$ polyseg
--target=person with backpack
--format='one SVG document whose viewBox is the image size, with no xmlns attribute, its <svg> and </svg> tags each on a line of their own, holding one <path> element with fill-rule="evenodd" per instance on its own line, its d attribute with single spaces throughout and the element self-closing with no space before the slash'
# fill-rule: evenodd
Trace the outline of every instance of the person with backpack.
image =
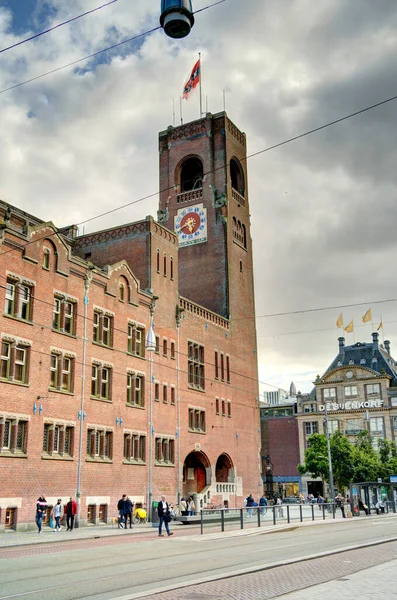
<svg viewBox="0 0 397 600">
<path fill-rule="evenodd" d="M 267 501 L 265 494 L 262 494 L 264 495 L 260 498 L 259 505 L 261 508 L 261 515 L 264 516 L 265 516 L 266 513 Z"/>
<path fill-rule="evenodd" d="M 249 519 L 250 518 L 251 518 L 253 514 L 254 499 L 250 493 L 247 498 L 246 501 L 246 505 Z"/>
<path fill-rule="evenodd" d="M 121 499 L 118 501 L 117 508 L 119 515 L 118 527 L 122 529 L 124 528 L 125 516 L 125 510 L 126 494 L 123 494 Z"/>
</svg>

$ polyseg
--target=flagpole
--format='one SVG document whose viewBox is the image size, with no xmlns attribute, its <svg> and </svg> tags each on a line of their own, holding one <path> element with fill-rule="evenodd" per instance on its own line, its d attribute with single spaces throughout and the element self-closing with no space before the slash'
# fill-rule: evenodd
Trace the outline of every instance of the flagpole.
<svg viewBox="0 0 397 600">
<path fill-rule="evenodd" d="M 200 119 L 201 119 L 203 114 L 202 107 L 202 71 L 201 56 L 201 52 L 199 52 L 200 70 L 199 84 L 200 88 Z"/>
<path fill-rule="evenodd" d="M 175 100 L 173 97 L 173 127 L 175 127 L 176 123 L 175 106 Z"/>
<path fill-rule="evenodd" d="M 182 97 L 180 97 L 180 115 L 181 125 L 183 125 L 183 116 L 182 101 Z"/>
</svg>

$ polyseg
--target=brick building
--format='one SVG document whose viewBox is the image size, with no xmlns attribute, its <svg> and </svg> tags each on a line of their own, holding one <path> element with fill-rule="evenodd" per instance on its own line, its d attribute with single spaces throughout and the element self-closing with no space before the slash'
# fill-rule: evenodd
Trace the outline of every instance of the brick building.
<svg viewBox="0 0 397 600">
<path fill-rule="evenodd" d="M 51 506 L 59 496 L 64 500 L 80 489 L 80 523 L 105 521 L 116 514 L 117 501 L 124 492 L 138 503 L 149 503 L 165 493 L 172 501 L 193 494 L 198 507 L 211 501 L 237 507 L 249 492 L 260 493 L 258 385 L 252 255 L 247 187 L 245 135 L 236 128 L 224 112 L 160 133 L 160 200 L 158 223 L 151 218 L 78 237 L 75 227 L 61 229 L 0 201 L 0 315 L 1 349 L 0 384 L 0 527 L 26 528 L 33 522 L 37 497 L 44 491 Z M 155 350 L 149 351 L 145 343 L 155 333 Z"/>
</svg>

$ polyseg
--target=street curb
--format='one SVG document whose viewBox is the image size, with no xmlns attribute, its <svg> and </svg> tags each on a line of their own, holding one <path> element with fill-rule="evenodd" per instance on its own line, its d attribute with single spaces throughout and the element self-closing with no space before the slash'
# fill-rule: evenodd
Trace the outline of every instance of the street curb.
<svg viewBox="0 0 397 600">
<path fill-rule="evenodd" d="M 270 524 L 266 526 L 247 529 L 226 530 L 225 532 L 216 531 L 202 535 L 197 531 L 197 541 L 223 539 L 227 536 L 232 537 L 257 535 L 290 531 L 300 527 L 309 527 L 325 525 L 331 525 L 336 522 L 340 523 L 344 522 L 349 523 L 360 523 L 362 519 L 356 518 L 343 520 L 342 518 L 328 520 L 321 520 L 313 521 L 309 520 L 301 522 L 299 521 L 274 525 Z M 67 538 L 52 537 L 42 541 L 27 541 L 19 544 L 5 545 L 1 545 L 1 535 L 13 535 L 12 533 L 0 534 L 0 550 L 8 550 L 36 546 L 45 546 L 70 542 L 80 542 L 98 540 L 125 538 L 126 534 L 122 535 L 118 529 L 117 533 L 106 535 L 101 535 L 101 531 L 91 533 L 86 537 L 75 538 L 71 537 Z M 142 530 L 134 529 L 134 533 L 127 533 L 132 536 L 148 534 L 154 531 L 153 527 Z M 191 531 L 194 529 L 199 529 L 199 525 L 185 526 L 181 526 L 182 531 Z M 397 518 L 397 514 L 392 513 L 388 515 L 382 515 L 382 518 Z M 180 539 L 185 536 L 183 534 L 177 536 L 174 540 Z"/>
<path fill-rule="evenodd" d="M 245 575 L 273 569 L 280 567 L 309 561 L 328 556 L 380 545 L 388 543 L 397 542 L 397 536 L 393 537 L 335 549 L 331 551 L 324 552 L 299 558 L 276 562 L 261 566 L 247 568 L 227 574 L 222 574 L 205 577 L 190 581 L 178 584 L 172 584 L 160 588 L 156 588 L 152 590 L 113 598 L 112 600 L 134 600 L 194 586 L 221 580 L 229 579 Z"/>
</svg>

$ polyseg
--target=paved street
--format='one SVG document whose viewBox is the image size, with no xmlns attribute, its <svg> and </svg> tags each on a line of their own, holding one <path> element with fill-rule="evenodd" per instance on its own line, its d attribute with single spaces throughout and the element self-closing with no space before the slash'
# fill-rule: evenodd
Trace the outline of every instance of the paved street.
<svg viewBox="0 0 397 600">
<path fill-rule="evenodd" d="M 107 537 L 85 539 L 62 542 L 58 534 L 48 534 L 46 542 L 2 549 L 0 567 L 1 587 L 0 600 L 15 598 L 38 600 L 76 600 L 82 598 L 93 600 L 128 599 L 151 595 L 167 586 L 173 588 L 171 592 L 161 591 L 156 598 L 271 598 L 339 577 L 343 577 L 360 569 L 375 566 L 397 557 L 397 541 L 343 554 L 287 565 L 285 563 L 315 556 L 322 553 L 388 539 L 397 539 L 397 518 L 391 515 L 369 519 L 341 520 L 292 525 L 287 528 L 235 530 L 222 534 L 218 532 L 200 536 L 196 530 L 174 527 L 175 535 L 170 538 L 157 538 L 155 530 Z M 224 579 L 225 575 L 237 574 L 257 568 L 254 574 Z M 222 580 L 202 585 L 203 578 L 209 577 Z M 273 577 L 273 587 L 262 578 Z M 280 580 L 289 583 L 287 587 L 279 588 Z M 182 584 L 190 584 L 189 589 L 176 589 Z M 205 591 L 205 586 L 216 586 L 216 590 Z M 271 565 L 279 565 L 269 570 L 262 570 Z M 242 587 L 236 587 L 240 580 Z"/>
</svg>

